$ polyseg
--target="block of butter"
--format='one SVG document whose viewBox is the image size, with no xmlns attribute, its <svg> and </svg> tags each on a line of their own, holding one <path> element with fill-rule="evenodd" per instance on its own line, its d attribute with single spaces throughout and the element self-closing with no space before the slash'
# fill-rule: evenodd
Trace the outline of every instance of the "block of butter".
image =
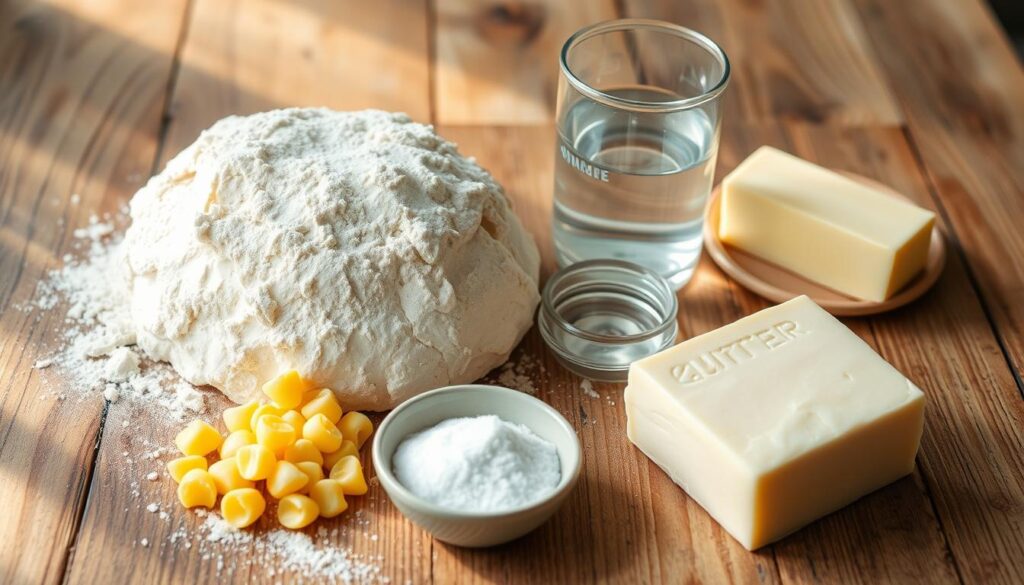
<svg viewBox="0 0 1024 585">
<path fill-rule="evenodd" d="M 926 263 L 934 214 L 926 210 L 804 160 L 770 147 L 760 147 L 723 180 L 719 232 L 722 241 L 844 294 L 869 301 L 884 301 L 898 291 L 923 269 Z"/>
<path fill-rule="evenodd" d="M 762 311 L 631 364 L 625 396 L 628 437 L 747 549 L 753 550 L 781 538 L 912 471 L 923 428 L 924 394 L 844 325 L 804 296 Z"/>
</svg>

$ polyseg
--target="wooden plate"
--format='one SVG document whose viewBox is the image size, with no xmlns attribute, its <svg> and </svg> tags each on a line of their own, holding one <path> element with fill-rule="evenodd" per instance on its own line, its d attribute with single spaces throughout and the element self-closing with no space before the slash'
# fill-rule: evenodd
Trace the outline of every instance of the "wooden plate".
<svg viewBox="0 0 1024 585">
<path fill-rule="evenodd" d="M 927 262 L 924 270 L 893 296 L 882 302 L 865 301 L 848 296 L 806 279 L 799 275 L 722 242 L 718 236 L 720 208 L 720 185 L 713 190 L 706 209 L 703 236 L 705 248 L 715 263 L 727 274 L 746 288 L 767 299 L 777 302 L 783 302 L 800 295 L 805 294 L 826 310 L 836 316 L 859 316 L 881 313 L 904 305 L 918 298 L 935 283 L 942 271 L 946 255 L 946 248 L 943 235 L 937 224 L 932 231 Z M 879 189 L 892 196 L 909 201 L 907 197 L 880 183 L 859 175 L 838 171 L 854 180 Z"/>
</svg>

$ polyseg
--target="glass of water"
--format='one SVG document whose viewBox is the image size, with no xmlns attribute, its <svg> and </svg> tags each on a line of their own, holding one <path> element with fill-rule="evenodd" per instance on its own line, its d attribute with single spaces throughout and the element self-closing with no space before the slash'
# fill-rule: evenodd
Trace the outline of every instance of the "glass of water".
<svg viewBox="0 0 1024 585">
<path fill-rule="evenodd" d="M 721 98 L 729 80 L 730 68 L 727 56 L 715 42 L 695 31 L 663 21 L 626 19 L 592 25 L 575 33 L 562 47 L 556 118 L 558 136 L 555 169 L 553 232 L 559 264 L 564 266 L 587 259 L 612 258 L 634 262 L 663 275 L 677 290 L 689 281 L 702 249 L 703 210 L 712 186 L 720 132 Z"/>
</svg>

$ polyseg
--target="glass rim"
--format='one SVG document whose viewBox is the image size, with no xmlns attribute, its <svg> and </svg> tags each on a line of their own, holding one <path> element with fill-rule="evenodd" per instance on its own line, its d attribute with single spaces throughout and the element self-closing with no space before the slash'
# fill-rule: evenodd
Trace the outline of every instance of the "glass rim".
<svg viewBox="0 0 1024 585">
<path fill-rule="evenodd" d="M 618 108 L 654 112 L 666 112 L 692 108 L 718 98 L 724 91 L 728 84 L 731 74 L 731 65 L 728 57 L 720 45 L 705 35 L 694 30 L 669 22 L 652 19 L 627 18 L 601 22 L 581 28 L 568 38 L 564 44 L 560 53 L 559 62 L 561 73 L 575 89 L 590 99 Z M 718 59 L 723 68 L 721 77 L 714 86 L 699 95 L 671 101 L 657 102 L 627 99 L 609 94 L 591 86 L 578 77 L 567 63 L 569 51 L 585 40 L 604 34 L 625 30 L 648 30 L 671 35 L 693 42 Z"/>
<path fill-rule="evenodd" d="M 574 263 L 555 272 L 546 282 L 541 295 L 541 310 L 544 316 L 556 326 L 572 336 L 594 342 L 618 345 L 624 345 L 642 342 L 656 337 L 675 325 L 678 315 L 678 300 L 675 292 L 666 280 L 659 274 L 641 265 L 619 259 L 591 259 Z M 667 311 L 662 312 L 660 322 L 654 327 L 637 333 L 622 335 L 612 335 L 596 333 L 581 329 L 565 320 L 554 307 L 555 287 L 571 275 L 593 269 L 611 269 L 652 284 L 657 293 L 664 295 L 665 299 L 654 299 L 660 303 L 664 300 L 667 304 Z"/>
</svg>

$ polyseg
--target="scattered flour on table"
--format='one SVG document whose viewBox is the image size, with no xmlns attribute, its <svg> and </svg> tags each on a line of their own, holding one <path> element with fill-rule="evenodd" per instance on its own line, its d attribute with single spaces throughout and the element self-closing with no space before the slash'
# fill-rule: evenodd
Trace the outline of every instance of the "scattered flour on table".
<svg viewBox="0 0 1024 585">
<path fill-rule="evenodd" d="M 126 216 L 91 217 L 88 226 L 74 231 L 76 255 L 64 255 L 62 267 L 48 272 L 29 302 L 16 306 L 19 310 L 38 313 L 37 320 L 42 323 L 42 313 L 68 308 L 65 317 L 57 322 L 59 346 L 31 364 L 42 378 L 43 399 L 107 400 L 112 403 L 125 402 L 138 408 L 120 411 L 138 413 L 147 420 L 122 420 L 121 429 L 141 425 L 170 425 L 207 413 L 206 397 L 211 391 L 198 389 L 180 377 L 168 364 L 151 361 L 136 348 L 122 268 L 124 262 L 121 235 Z M 139 510 L 147 511 L 164 523 L 177 525 L 164 542 L 152 534 L 135 542 L 144 549 L 170 547 L 197 548 L 205 560 L 213 560 L 218 572 L 239 570 L 242 565 L 253 565 L 272 576 L 286 571 L 308 582 L 389 582 L 380 572 L 380 557 L 362 558 L 331 543 L 328 537 L 339 535 L 337 526 L 330 532 L 319 533 L 316 540 L 305 534 L 278 529 L 263 533 L 237 531 L 214 513 L 198 510 L 194 515 L 206 519 L 197 528 L 188 528 L 187 516 L 175 504 L 152 501 L 161 488 L 159 471 L 138 470 L 139 463 L 148 462 L 161 468 L 174 454 L 163 446 L 158 447 L 142 433 L 132 436 L 132 452 L 123 450 L 117 481 L 124 484 Z M 344 520 L 346 526 L 365 526 L 370 523 L 358 511 Z M 173 507 L 175 514 L 165 512 L 164 507 Z M 145 487 L 137 480 L 144 477 Z"/>
<path fill-rule="evenodd" d="M 54 309 L 63 301 L 68 309 L 58 329 L 62 344 L 54 353 L 36 361 L 33 367 L 44 372 L 44 387 L 60 386 L 61 390 L 44 393 L 41 398 L 53 397 L 63 399 L 70 394 L 83 399 L 102 397 L 111 402 L 127 399 L 143 406 L 156 417 L 180 421 L 206 411 L 204 393 L 183 380 L 166 364 L 153 363 L 134 350 L 135 334 L 128 307 L 128 299 L 123 268 L 124 259 L 119 228 L 127 220 L 123 214 L 101 218 L 93 214 L 85 228 L 76 229 L 74 247 L 83 257 L 65 256 L 63 267 L 51 271 L 40 283 L 33 299 L 20 308 L 26 311 L 48 311 Z"/>
<path fill-rule="evenodd" d="M 204 537 L 199 543 L 199 550 L 205 556 L 217 556 L 218 570 L 236 571 L 243 565 L 257 563 L 263 567 L 274 567 L 270 576 L 281 571 L 291 572 L 305 578 L 314 578 L 319 581 L 344 582 L 377 582 L 388 583 L 390 579 L 382 575 L 379 564 L 331 544 L 330 538 L 337 535 L 337 531 L 331 531 L 323 527 L 318 530 L 315 538 L 304 533 L 283 529 L 274 529 L 258 536 L 249 531 L 237 530 L 216 514 L 209 513 L 200 529 Z M 171 538 L 172 544 L 188 536 L 183 533 L 175 533 Z"/>
<path fill-rule="evenodd" d="M 486 381 L 510 388 L 532 395 L 536 395 L 540 392 L 535 380 L 545 373 L 545 369 L 541 361 L 528 354 L 522 353 L 515 359 L 511 359 L 495 371 L 488 375 L 485 379 Z"/>
<path fill-rule="evenodd" d="M 587 379 L 583 379 L 580 384 L 580 388 L 587 397 L 594 399 L 600 399 L 601 395 L 594 390 L 591 380 Z"/>
<path fill-rule="evenodd" d="M 124 382 L 140 373 L 140 356 L 128 347 L 119 347 L 110 352 L 109 356 L 105 364 L 105 379 L 109 382 Z"/>
</svg>

